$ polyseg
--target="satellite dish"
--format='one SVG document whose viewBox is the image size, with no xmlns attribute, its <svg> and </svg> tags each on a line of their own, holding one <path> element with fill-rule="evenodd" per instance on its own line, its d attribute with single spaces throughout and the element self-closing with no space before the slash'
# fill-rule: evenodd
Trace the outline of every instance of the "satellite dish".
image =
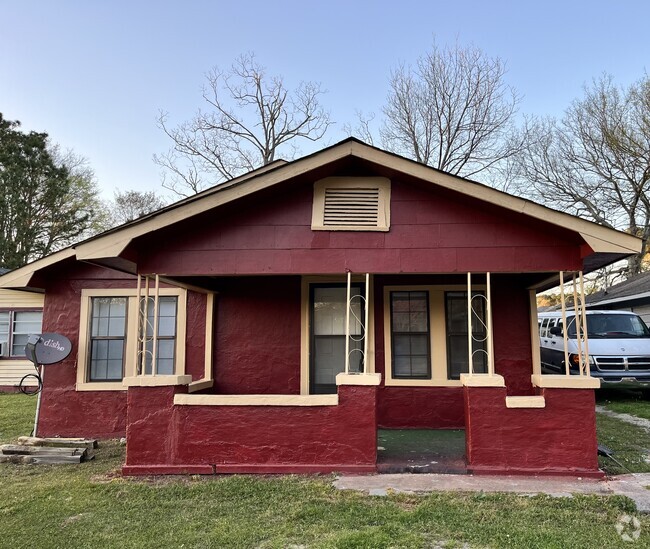
<svg viewBox="0 0 650 549">
<path fill-rule="evenodd" d="M 36 365 L 51 364 L 60 362 L 67 358 L 72 349 L 72 345 L 69 339 L 61 334 L 53 333 L 44 333 L 40 335 L 35 334 L 30 336 L 26 345 L 26 357 Z"/>
</svg>

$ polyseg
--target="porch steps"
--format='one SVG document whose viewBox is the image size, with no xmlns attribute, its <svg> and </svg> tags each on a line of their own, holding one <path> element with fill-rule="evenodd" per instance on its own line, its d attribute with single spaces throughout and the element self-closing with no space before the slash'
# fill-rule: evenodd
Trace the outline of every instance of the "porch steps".
<svg viewBox="0 0 650 549">
<path fill-rule="evenodd" d="M 545 400 L 544 396 L 538 395 L 530 395 L 526 396 L 506 396 L 506 408 L 545 408 Z"/>
<path fill-rule="evenodd" d="M 85 439 L 41 439 L 33 437 L 20 437 L 18 440 L 19 444 L 7 444 L 0 446 L 0 463 L 45 464 L 73 464 L 94 459 L 93 449 L 97 447 L 97 441 Z"/>
</svg>

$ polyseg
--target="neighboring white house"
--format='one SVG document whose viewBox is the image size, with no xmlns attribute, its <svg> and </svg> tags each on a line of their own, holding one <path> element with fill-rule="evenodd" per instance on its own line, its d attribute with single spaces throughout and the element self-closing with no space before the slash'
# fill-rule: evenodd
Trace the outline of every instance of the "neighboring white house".
<svg viewBox="0 0 650 549">
<path fill-rule="evenodd" d="M 609 288 L 588 296 L 586 300 L 588 309 L 598 309 L 631 311 L 642 317 L 646 324 L 650 325 L 650 272 L 646 272 L 635 276 L 623 282 Z"/>
<path fill-rule="evenodd" d="M 0 289 L 0 391 L 14 391 L 24 376 L 35 371 L 32 363 L 25 358 L 25 344 L 29 335 L 35 333 L 41 333 L 41 326 L 44 295 L 31 292 Z M 35 385 L 36 381 L 32 378 L 25 383 L 28 385 Z"/>
</svg>

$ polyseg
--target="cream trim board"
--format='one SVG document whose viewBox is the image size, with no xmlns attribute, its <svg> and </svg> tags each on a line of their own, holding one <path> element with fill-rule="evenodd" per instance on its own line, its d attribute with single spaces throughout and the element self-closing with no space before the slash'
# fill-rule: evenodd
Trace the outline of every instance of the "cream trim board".
<svg viewBox="0 0 650 549">
<path fill-rule="evenodd" d="M 529 290 L 529 308 L 530 326 L 531 342 L 532 364 L 533 374 L 541 375 L 541 359 L 540 350 L 541 348 L 538 322 L 536 294 L 535 290 Z"/>
<path fill-rule="evenodd" d="M 123 385 L 127 387 L 136 386 L 150 387 L 182 385 L 188 385 L 191 383 L 192 379 L 191 375 L 147 375 L 141 376 L 135 376 L 125 377 L 122 382 Z"/>
<path fill-rule="evenodd" d="M 314 182 L 314 188 L 311 230 L 334 231 L 378 231 L 387 232 L 390 227 L 390 198 L 391 184 L 389 179 L 384 177 L 328 177 Z M 365 190 L 378 189 L 378 208 L 377 225 L 361 227 L 354 225 L 325 225 L 324 217 L 325 207 L 325 197 L 327 189 L 360 189 Z"/>
<path fill-rule="evenodd" d="M 334 276 L 330 275 L 310 275 L 301 277 L 301 330 L 300 383 L 300 395 L 309 395 L 310 377 L 310 285 L 327 283 L 340 284 L 345 284 L 347 280 L 345 275 Z M 368 318 L 369 318 L 367 333 L 368 341 L 368 356 L 366 360 L 366 367 L 367 373 L 375 373 L 376 369 L 375 362 L 375 331 L 374 284 L 373 275 L 371 275 L 369 296 L 370 306 Z M 365 283 L 365 275 L 355 274 L 351 276 L 353 283 Z"/>
<path fill-rule="evenodd" d="M 496 374 L 491 375 L 487 374 L 462 374 L 460 375 L 462 385 L 468 387 L 505 387 L 505 381 L 502 375 Z"/>
<path fill-rule="evenodd" d="M 222 406 L 289 406 L 293 407 L 334 406 L 338 405 L 338 394 L 326 395 L 218 395 L 214 394 L 206 395 L 182 394 L 178 394 L 174 396 L 174 405 L 181 405 Z"/>
<path fill-rule="evenodd" d="M 545 408 L 545 400 L 544 396 L 506 396 L 506 408 Z"/>
<path fill-rule="evenodd" d="M 88 381 L 91 310 L 91 297 L 127 297 L 127 309 L 124 368 L 124 379 L 136 376 L 137 369 L 134 358 L 136 356 L 139 307 L 137 301 L 137 288 L 111 288 L 109 289 L 82 289 L 81 294 L 80 319 L 77 361 L 76 391 L 102 391 L 125 390 L 124 381 L 114 382 Z M 176 353 L 175 369 L 176 376 L 183 376 L 185 372 L 187 290 L 178 288 L 159 288 L 159 296 L 178 296 L 177 318 Z"/>
<path fill-rule="evenodd" d="M 384 287 L 383 313 L 384 333 L 384 377 L 386 386 L 401 386 L 410 387 L 427 386 L 458 387 L 462 386 L 461 381 L 448 378 L 446 325 L 445 312 L 445 291 L 467 291 L 467 285 L 395 285 Z M 390 294 L 394 291 L 427 291 L 429 295 L 429 322 L 431 357 L 431 379 L 408 379 L 394 378 L 392 374 L 392 347 L 390 305 Z M 473 291 L 485 290 L 485 285 L 472 285 Z"/>
<path fill-rule="evenodd" d="M 378 386 L 381 381 L 381 374 L 376 373 L 356 374 L 349 374 L 341 373 L 336 376 L 336 385 L 338 386 L 342 385 L 361 386 Z"/>
<path fill-rule="evenodd" d="M 542 388 L 571 388 L 596 389 L 600 388 L 601 383 L 600 379 L 589 376 L 569 375 L 537 375 L 533 374 L 531 377 L 531 381 L 534 386 Z"/>
</svg>

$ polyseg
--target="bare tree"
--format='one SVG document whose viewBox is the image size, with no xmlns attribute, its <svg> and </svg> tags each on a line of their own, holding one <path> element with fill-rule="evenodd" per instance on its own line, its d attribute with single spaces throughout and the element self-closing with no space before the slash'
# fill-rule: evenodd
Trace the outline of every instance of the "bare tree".
<svg viewBox="0 0 650 549">
<path fill-rule="evenodd" d="M 418 59 L 416 67 L 401 65 L 391 73 L 389 94 L 383 110 L 385 118 L 379 131 L 382 144 L 387 149 L 448 172 L 468 177 L 492 168 L 503 159 L 511 157 L 520 148 L 520 142 L 513 139 L 512 121 L 517 109 L 519 98 L 514 90 L 505 84 L 506 65 L 498 58 L 492 58 L 476 47 L 440 47 L 434 43 L 431 51 Z M 368 129 L 368 118 L 360 117 L 360 129 Z"/>
<path fill-rule="evenodd" d="M 638 273 L 643 269 L 643 257 L 647 253 L 650 226 L 650 77 L 646 77 L 626 89 L 616 87 L 611 76 L 605 75 L 585 88 L 584 97 L 573 102 L 561 120 L 549 119 L 528 119 L 525 131 L 529 145 L 517 159 L 519 193 L 542 201 L 557 209 L 570 211 L 606 226 L 625 230 L 642 238 L 643 244 L 642 252 L 628 261 L 627 275 Z"/>
<path fill-rule="evenodd" d="M 114 193 L 114 199 L 111 205 L 111 226 L 115 226 L 130 222 L 140 217 L 165 207 L 167 204 L 166 200 L 153 191 L 136 191 L 132 190 L 122 192 L 117 189 Z"/>
<path fill-rule="evenodd" d="M 268 76 L 265 69 L 257 63 L 253 54 L 244 54 L 226 71 L 215 68 L 207 76 L 207 85 L 202 92 L 207 109 L 198 111 L 194 118 L 175 127 L 170 127 L 167 113 L 161 113 L 158 120 L 159 127 L 173 140 L 173 147 L 166 153 L 154 156 L 154 161 L 166 170 L 163 186 L 184 197 L 196 193 L 206 187 L 269 163 L 276 159 L 279 151 L 284 151 L 293 156 L 297 151 L 286 151 L 287 146 L 295 146 L 300 139 L 315 141 L 322 138 L 331 123 L 329 115 L 320 104 L 320 97 L 324 92 L 318 83 L 304 82 L 291 92 L 285 87 L 282 77 Z"/>
</svg>

